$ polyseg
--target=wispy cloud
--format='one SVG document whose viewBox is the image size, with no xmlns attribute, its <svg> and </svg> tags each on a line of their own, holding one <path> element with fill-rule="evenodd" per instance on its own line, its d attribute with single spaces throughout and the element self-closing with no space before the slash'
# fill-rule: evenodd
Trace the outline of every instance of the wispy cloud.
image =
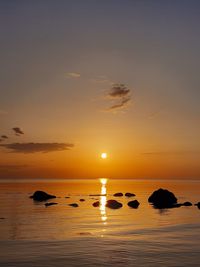
<svg viewBox="0 0 200 267">
<path fill-rule="evenodd" d="M 93 83 L 100 84 L 105 84 L 105 83 L 109 84 L 113 84 L 113 83 L 107 76 L 101 75 L 99 75 L 93 78 L 89 78 L 91 79 L 89 81 Z"/>
<path fill-rule="evenodd" d="M 123 98 L 122 101 L 121 99 L 119 103 L 113 105 L 106 110 L 112 111 L 114 110 L 114 111 L 119 109 L 123 109 L 127 106 L 131 99 L 130 97 L 126 97 L 128 98 Z"/>
<path fill-rule="evenodd" d="M 68 72 L 67 75 L 68 78 L 80 78 L 81 74 L 80 76 L 80 73 L 74 72 Z"/>
<path fill-rule="evenodd" d="M 108 91 L 106 97 L 112 101 L 112 102 L 111 106 L 106 109 L 106 111 L 116 112 L 120 110 L 125 110 L 125 109 L 128 105 L 130 103 L 131 99 L 130 89 L 124 84 L 113 84 L 112 88 Z"/>
<path fill-rule="evenodd" d="M 0 110 L 0 115 L 6 115 L 8 112 L 4 110 Z"/>
<path fill-rule="evenodd" d="M 15 132 L 15 134 L 18 136 L 25 134 L 24 133 L 19 127 L 15 127 L 11 129 Z"/>
<path fill-rule="evenodd" d="M 130 89 L 127 88 L 125 84 L 114 84 L 108 93 L 108 96 L 112 98 L 122 98 L 126 96 L 130 93 Z"/>
<path fill-rule="evenodd" d="M 14 153 L 25 153 L 23 154 L 31 153 L 35 153 L 40 152 L 47 153 L 51 152 L 68 150 L 74 147 L 74 144 L 68 143 L 11 143 L 9 144 L 1 144 L 0 146 L 5 148 L 9 150 Z"/>
</svg>

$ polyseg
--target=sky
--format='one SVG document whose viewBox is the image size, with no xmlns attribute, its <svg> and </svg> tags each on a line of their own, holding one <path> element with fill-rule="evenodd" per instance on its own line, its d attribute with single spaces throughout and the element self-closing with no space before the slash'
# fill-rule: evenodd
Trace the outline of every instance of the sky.
<svg viewBox="0 0 200 267">
<path fill-rule="evenodd" d="M 196 0 L 158 0 L 56 0 L 28 1 L 0 0 L 0 164 L 0 178 L 93 178 L 106 177 L 110 178 L 167 179 L 200 179 L 200 87 L 200 51 L 200 1 Z M 103 160 L 100 156 L 103 151 L 109 156 Z"/>
</svg>

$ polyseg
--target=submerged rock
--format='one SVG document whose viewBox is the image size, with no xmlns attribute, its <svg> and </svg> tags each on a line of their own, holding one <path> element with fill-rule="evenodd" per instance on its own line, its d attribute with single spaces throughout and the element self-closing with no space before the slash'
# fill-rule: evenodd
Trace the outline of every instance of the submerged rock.
<svg viewBox="0 0 200 267">
<path fill-rule="evenodd" d="M 177 204 L 177 199 L 173 193 L 165 189 L 161 189 L 161 188 L 152 193 L 152 195 L 148 198 L 148 202 L 152 203 L 156 208 L 169 208 L 178 207 L 179 204 Z"/>
<path fill-rule="evenodd" d="M 199 210 L 200 208 L 200 202 L 199 202 L 195 204 L 198 208 Z"/>
<path fill-rule="evenodd" d="M 133 200 L 133 201 L 128 202 L 128 204 L 127 204 L 129 207 L 137 209 L 140 204 L 137 200 Z"/>
<path fill-rule="evenodd" d="M 80 206 L 76 203 L 72 203 L 70 204 L 69 205 L 69 206 L 74 207 L 78 207 Z"/>
<path fill-rule="evenodd" d="M 67 199 L 71 197 L 67 196 L 65 198 Z"/>
<path fill-rule="evenodd" d="M 129 192 L 125 193 L 125 196 L 128 197 L 134 197 L 136 195 L 134 193 L 130 193 Z"/>
<path fill-rule="evenodd" d="M 107 195 L 105 194 L 91 194 L 88 196 L 92 197 L 105 196 Z"/>
<path fill-rule="evenodd" d="M 94 202 L 92 205 L 95 207 L 99 207 L 100 206 L 100 202 L 98 201 Z"/>
<path fill-rule="evenodd" d="M 78 201 L 83 202 L 85 201 L 85 199 L 81 199 Z"/>
<path fill-rule="evenodd" d="M 35 191 L 33 195 L 29 197 L 36 201 L 47 201 L 45 200 L 56 198 L 56 196 L 52 195 L 49 194 L 43 191 Z"/>
<path fill-rule="evenodd" d="M 120 193 L 116 193 L 112 196 L 119 197 L 123 196 L 123 193 L 119 192 Z"/>
<path fill-rule="evenodd" d="M 55 202 L 49 202 L 45 203 L 45 205 L 46 207 L 54 205 L 55 205 L 59 204 Z"/>
<path fill-rule="evenodd" d="M 119 202 L 115 200 L 108 200 L 106 203 L 106 207 L 113 209 L 118 209 L 122 207 L 123 205 Z"/>
</svg>

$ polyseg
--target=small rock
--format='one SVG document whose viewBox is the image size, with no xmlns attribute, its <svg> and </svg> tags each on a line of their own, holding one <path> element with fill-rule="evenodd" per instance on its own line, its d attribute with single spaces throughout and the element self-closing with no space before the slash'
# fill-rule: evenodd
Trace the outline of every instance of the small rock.
<svg viewBox="0 0 200 267">
<path fill-rule="evenodd" d="M 5 218 L 4 217 L 0 217 L 0 220 L 4 220 Z"/>
<path fill-rule="evenodd" d="M 83 202 L 85 201 L 85 199 L 81 199 L 78 201 Z"/>
<path fill-rule="evenodd" d="M 72 203 L 68 205 L 74 207 L 78 207 L 80 206 L 76 203 Z"/>
<path fill-rule="evenodd" d="M 125 192 L 125 196 L 128 197 L 134 197 L 135 195 L 135 194 L 127 192 L 126 194 Z"/>
<path fill-rule="evenodd" d="M 52 195 L 49 194 L 43 191 L 35 191 L 33 195 L 29 197 L 31 198 L 35 201 L 45 201 L 49 199 L 56 198 L 56 196 Z"/>
<path fill-rule="evenodd" d="M 54 205 L 55 205 L 59 204 L 55 202 L 49 202 L 45 203 L 45 205 L 46 207 Z"/>
<path fill-rule="evenodd" d="M 187 201 L 187 202 L 182 203 L 182 206 L 192 206 L 192 203 Z"/>
<path fill-rule="evenodd" d="M 115 200 L 108 200 L 106 204 L 106 207 L 113 209 L 118 209 L 122 207 L 123 205 L 119 202 Z"/>
<path fill-rule="evenodd" d="M 116 193 L 112 196 L 117 197 L 122 197 L 123 195 L 123 193 L 119 192 L 120 193 Z"/>
<path fill-rule="evenodd" d="M 100 202 L 98 201 L 94 202 L 92 205 L 95 207 L 99 207 L 100 206 Z"/>
<path fill-rule="evenodd" d="M 71 197 L 67 196 L 65 198 L 67 199 Z"/>
<path fill-rule="evenodd" d="M 199 210 L 200 208 L 200 202 L 199 202 L 195 204 L 198 208 Z"/>
<path fill-rule="evenodd" d="M 128 202 L 128 204 L 127 204 L 129 207 L 137 209 L 140 204 L 137 200 L 133 200 L 133 201 Z"/>
</svg>

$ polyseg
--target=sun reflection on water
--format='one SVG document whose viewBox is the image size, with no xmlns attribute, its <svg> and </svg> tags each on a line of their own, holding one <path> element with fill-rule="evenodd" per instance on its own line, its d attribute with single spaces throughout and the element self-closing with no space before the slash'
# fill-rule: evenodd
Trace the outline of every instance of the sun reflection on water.
<svg viewBox="0 0 200 267">
<path fill-rule="evenodd" d="M 107 199 L 106 194 L 106 188 L 107 180 L 106 178 L 102 178 L 100 179 L 101 185 L 101 192 L 100 203 L 100 207 L 101 219 L 104 224 L 108 223 L 105 221 L 107 221 L 106 210 L 106 203 Z"/>
</svg>

